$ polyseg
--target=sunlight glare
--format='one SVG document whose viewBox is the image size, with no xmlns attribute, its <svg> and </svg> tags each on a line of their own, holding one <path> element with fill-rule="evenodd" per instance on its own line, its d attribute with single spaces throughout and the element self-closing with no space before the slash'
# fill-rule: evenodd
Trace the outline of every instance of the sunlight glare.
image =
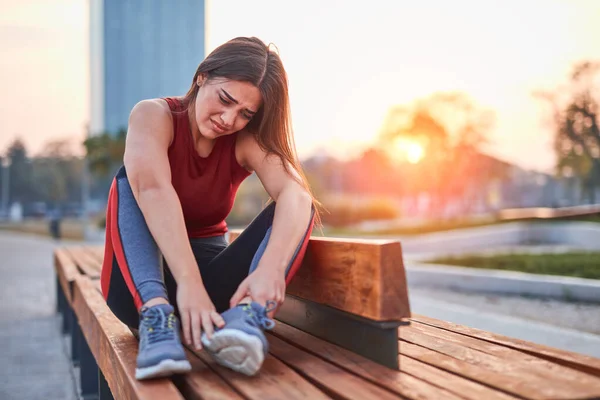
<svg viewBox="0 0 600 400">
<path fill-rule="evenodd" d="M 416 141 L 404 138 L 397 138 L 394 143 L 395 153 L 396 157 L 402 160 L 405 160 L 412 164 L 415 164 L 422 160 L 424 156 L 424 149 L 422 145 Z"/>
</svg>

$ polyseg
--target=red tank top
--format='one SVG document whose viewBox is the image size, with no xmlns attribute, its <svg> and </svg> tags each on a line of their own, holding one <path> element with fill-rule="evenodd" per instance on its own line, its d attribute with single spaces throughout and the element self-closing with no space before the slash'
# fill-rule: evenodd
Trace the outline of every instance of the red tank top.
<svg viewBox="0 0 600 400">
<path fill-rule="evenodd" d="M 189 123 L 188 115 L 180 99 L 176 98 L 165 98 L 171 110 L 173 125 L 174 137 L 168 151 L 173 186 L 180 200 L 187 231 L 190 238 L 207 237 L 222 235 L 228 231 L 225 219 L 232 209 L 237 190 L 241 182 L 251 174 L 238 163 L 235 154 L 235 146 L 237 133 L 217 138 L 211 153 L 206 157 L 201 157 L 196 151 Z"/>
</svg>

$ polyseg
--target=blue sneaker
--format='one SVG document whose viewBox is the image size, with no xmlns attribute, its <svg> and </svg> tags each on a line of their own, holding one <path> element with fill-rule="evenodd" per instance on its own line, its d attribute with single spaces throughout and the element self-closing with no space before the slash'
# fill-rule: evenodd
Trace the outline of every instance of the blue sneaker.
<svg viewBox="0 0 600 400">
<path fill-rule="evenodd" d="M 139 333 L 140 339 L 138 357 L 137 355 L 136 379 L 140 380 L 168 376 L 173 374 L 186 372 L 191 370 L 191 365 L 187 359 L 185 352 L 180 340 L 178 322 L 172 306 L 167 304 L 160 304 L 155 306 L 142 308 L 140 318 Z"/>
<path fill-rule="evenodd" d="M 206 350 L 216 362 L 233 370 L 249 376 L 255 375 L 259 370 L 268 351 L 268 342 L 262 330 L 273 328 L 275 324 L 273 320 L 267 317 L 268 313 L 276 308 L 276 302 L 269 301 L 266 308 L 255 302 L 245 305 L 239 305 L 228 310 L 222 314 L 225 324 L 223 328 L 217 329 L 210 340 L 206 335 L 202 334 L 202 342 Z"/>
</svg>

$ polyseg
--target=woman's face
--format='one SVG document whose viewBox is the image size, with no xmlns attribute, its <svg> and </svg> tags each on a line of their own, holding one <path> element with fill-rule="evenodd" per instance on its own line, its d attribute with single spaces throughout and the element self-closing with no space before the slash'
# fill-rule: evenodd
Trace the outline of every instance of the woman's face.
<svg viewBox="0 0 600 400">
<path fill-rule="evenodd" d="M 234 133 L 243 129 L 262 105 L 262 98 L 258 88 L 250 83 L 222 78 L 207 80 L 200 76 L 196 84 L 201 84 L 196 98 L 195 109 L 195 115 L 196 123 L 201 135 L 208 139 L 214 139 L 218 137 Z"/>
</svg>

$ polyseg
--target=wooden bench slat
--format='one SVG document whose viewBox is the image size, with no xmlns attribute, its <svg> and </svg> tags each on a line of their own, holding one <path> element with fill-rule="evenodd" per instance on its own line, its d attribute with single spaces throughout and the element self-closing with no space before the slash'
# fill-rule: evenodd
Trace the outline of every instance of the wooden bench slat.
<svg viewBox="0 0 600 400">
<path fill-rule="evenodd" d="M 430 349 L 407 342 L 401 340 L 400 345 L 400 354 L 433 366 L 453 373 L 463 378 L 466 378 L 489 386 L 497 390 L 505 391 L 514 395 L 531 399 L 544 399 L 549 397 L 545 394 L 540 397 L 540 392 L 534 387 L 520 379 L 495 372 L 486 370 L 478 366 L 435 351 Z"/>
<path fill-rule="evenodd" d="M 84 276 L 79 276 L 75 278 L 73 301 L 73 306 L 84 336 L 108 383 L 115 399 L 147 399 L 151 398 L 164 399 L 183 399 L 180 393 L 169 379 L 160 379 L 144 381 L 137 381 L 134 377 L 138 342 L 126 326 L 119 321 L 112 313 L 90 279 Z"/>
<path fill-rule="evenodd" d="M 234 388 L 245 397 L 252 400 L 277 399 L 297 399 L 310 400 L 329 399 L 330 397 L 325 394 L 312 384 L 282 362 L 270 355 L 267 356 L 258 375 L 251 377 L 246 376 L 219 365 L 211 359 L 209 355 L 204 352 L 198 352 L 192 351 L 201 361 L 207 365 Z"/>
<path fill-rule="evenodd" d="M 569 398 L 585 398 L 597 391 L 587 386 L 571 385 L 565 385 L 565 382 L 543 379 L 529 370 L 524 366 L 508 362 L 497 357 L 424 334 L 417 334 L 408 330 L 401 330 L 402 339 L 400 343 L 401 353 L 408 356 L 450 371 L 460 375 L 492 386 L 516 395 L 529 398 L 542 399 Z"/>
<path fill-rule="evenodd" d="M 67 249 L 78 268 L 80 269 L 83 274 L 93 279 L 96 279 L 100 277 L 100 265 L 83 247 L 79 246 L 75 247 L 71 247 L 67 248 Z"/>
<path fill-rule="evenodd" d="M 398 242 L 379 243 L 335 240 L 322 238 L 312 238 L 301 267 L 287 289 L 287 293 L 319 303 L 328 305 L 353 314 L 377 321 L 399 320 L 409 317 L 410 313 L 404 269 L 401 263 L 401 248 Z"/>
<path fill-rule="evenodd" d="M 186 374 L 173 377 L 173 381 L 185 398 L 187 400 L 214 400 L 229 399 L 236 400 L 245 398 L 238 393 L 225 381 L 195 355 L 190 351 L 186 349 L 187 357 L 192 366 L 192 371 Z"/>
<path fill-rule="evenodd" d="M 104 258 L 104 250 L 103 246 L 91 246 L 87 245 L 83 248 L 95 259 L 100 263 L 100 267 L 102 263 Z"/>
<path fill-rule="evenodd" d="M 410 316 L 410 310 L 405 271 L 402 261 L 402 253 L 400 243 L 396 241 L 382 240 L 340 239 L 334 238 L 311 237 L 301 267 L 296 274 L 287 289 L 287 293 L 376 321 L 399 321 Z M 230 242 L 236 239 L 242 231 L 234 230 L 229 233 Z"/>
<path fill-rule="evenodd" d="M 421 399 L 425 398 L 438 399 L 455 397 L 476 400 L 484 399 L 495 400 L 509 400 L 515 398 L 479 384 L 465 379 L 459 379 L 454 375 L 447 372 L 413 360 L 404 363 L 400 361 L 400 371 L 392 370 L 338 346 L 329 343 L 283 323 L 278 322 L 269 339 L 274 335 L 283 340 L 374 383 L 408 398 Z"/>
<path fill-rule="evenodd" d="M 384 399 L 398 399 L 402 397 L 354 374 L 350 373 L 337 365 L 328 362 L 308 352 L 299 349 L 275 336 L 270 336 L 269 338 L 271 353 L 291 367 L 297 372 L 311 381 L 327 393 L 331 394 L 335 398 L 364 400 L 369 399 L 375 400 Z M 451 395 L 445 398 L 455 400 L 460 398 L 453 396 L 449 393 L 445 393 Z"/>
<path fill-rule="evenodd" d="M 600 376 L 600 359 L 592 357 L 533 343 L 515 338 L 512 338 L 473 328 L 435 319 L 420 315 L 413 315 L 412 321 L 433 326 L 462 334 L 468 336 L 487 341 L 491 343 L 504 346 L 523 351 L 535 356 L 541 357 L 550 361 L 576 369 L 596 376 Z"/>
<path fill-rule="evenodd" d="M 54 253 L 54 266 L 60 285 L 69 305 L 72 304 L 71 284 L 74 280 L 76 276 L 81 274 L 80 273 L 75 263 L 68 252 L 64 248 L 57 249 Z"/>
<path fill-rule="evenodd" d="M 426 335 L 435 337 L 444 341 L 457 344 L 462 347 L 476 350 L 497 357 L 504 362 L 514 366 L 518 366 L 529 374 L 537 376 L 545 381 L 550 381 L 554 384 L 559 385 L 582 385 L 597 389 L 600 396 L 600 377 L 593 377 L 585 373 L 520 351 L 512 348 L 497 345 L 478 339 L 428 325 L 415 322 L 409 327 L 403 327 L 404 332 L 414 330 L 416 335 Z"/>
<path fill-rule="evenodd" d="M 399 354 L 400 372 L 412 375 L 424 381 L 437 385 L 465 398 L 471 400 L 478 400 L 482 399 L 491 400 L 510 400 L 521 399 L 521 397 L 517 397 L 489 387 L 468 379 L 464 378 L 409 357 Z"/>
</svg>

